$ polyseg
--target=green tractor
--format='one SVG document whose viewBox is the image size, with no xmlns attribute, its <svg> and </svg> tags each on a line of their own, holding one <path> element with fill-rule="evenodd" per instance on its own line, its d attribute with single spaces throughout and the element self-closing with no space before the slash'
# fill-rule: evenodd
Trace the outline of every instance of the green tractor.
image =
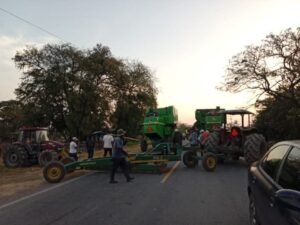
<svg viewBox="0 0 300 225">
<path fill-rule="evenodd" d="M 150 140 L 153 147 L 162 142 L 172 142 L 172 137 L 176 127 L 178 119 L 177 109 L 173 106 L 166 107 L 153 109 L 149 109 L 146 113 L 142 126 L 143 132 L 143 137 L 141 141 L 141 148 L 142 152 L 147 151 L 148 145 L 148 140 Z"/>
<path fill-rule="evenodd" d="M 266 149 L 266 142 L 264 137 L 252 126 L 251 121 L 252 112 L 243 109 L 229 110 L 221 109 L 219 106 L 214 109 L 196 109 L 196 120 L 194 126 L 200 129 L 210 130 L 210 134 L 204 144 L 206 151 L 219 155 L 218 159 L 220 163 L 227 159 L 237 160 L 241 157 L 244 157 L 246 162 L 249 164 L 259 159 Z M 232 121 L 233 116 L 236 120 Z M 229 118 L 231 121 L 228 122 Z"/>
</svg>

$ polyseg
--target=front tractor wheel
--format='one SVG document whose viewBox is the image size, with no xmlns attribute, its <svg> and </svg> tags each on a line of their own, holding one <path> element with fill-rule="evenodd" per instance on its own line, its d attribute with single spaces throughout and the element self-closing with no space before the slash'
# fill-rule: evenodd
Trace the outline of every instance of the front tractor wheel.
<svg viewBox="0 0 300 225">
<path fill-rule="evenodd" d="M 216 156 L 212 153 L 209 153 L 205 154 L 202 160 L 202 165 L 205 170 L 210 172 L 215 170 L 217 166 L 217 162 L 218 160 Z"/>
<path fill-rule="evenodd" d="M 194 168 L 198 165 L 198 161 L 196 153 L 188 151 L 186 152 L 185 152 L 182 158 L 182 160 L 184 164 L 187 168 Z"/>
<path fill-rule="evenodd" d="M 44 177 L 47 182 L 52 183 L 57 183 L 61 181 L 64 177 L 66 173 L 65 167 L 64 167 L 63 163 L 58 161 L 53 161 L 55 162 L 51 162 L 44 167 L 43 172 Z"/>
</svg>

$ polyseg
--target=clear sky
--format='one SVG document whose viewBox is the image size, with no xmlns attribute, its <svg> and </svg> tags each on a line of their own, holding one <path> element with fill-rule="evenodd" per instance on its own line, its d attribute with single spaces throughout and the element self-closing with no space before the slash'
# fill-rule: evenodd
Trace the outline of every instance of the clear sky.
<svg viewBox="0 0 300 225">
<path fill-rule="evenodd" d="M 300 0 L 166 0 L 112 0 L 108 1 L 98 0 L 54 0 L 50 1 L 32 0 L 21 1 L 13 0 L 0 0 L 0 8 L 4 9 L 43 28 L 79 48 L 92 48 L 98 43 L 108 46 L 116 57 L 138 60 L 149 67 L 154 73 L 157 79 L 157 86 L 159 90 L 158 101 L 160 107 L 174 105 L 178 110 L 180 121 L 191 124 L 195 121 L 194 116 L 195 108 L 213 108 L 217 106 L 228 109 L 233 109 L 247 106 L 253 102 L 253 94 L 249 93 L 231 94 L 218 91 L 215 87 L 221 83 L 226 67 L 231 57 L 244 49 L 245 45 L 258 44 L 271 32 L 277 33 L 290 27 L 294 29 L 300 25 Z M 20 82 L 21 72 L 17 70 L 11 59 L 16 51 L 32 44 L 39 46 L 48 43 L 61 43 L 58 39 L 0 10 L 0 101 L 15 98 L 14 90 Z"/>
</svg>

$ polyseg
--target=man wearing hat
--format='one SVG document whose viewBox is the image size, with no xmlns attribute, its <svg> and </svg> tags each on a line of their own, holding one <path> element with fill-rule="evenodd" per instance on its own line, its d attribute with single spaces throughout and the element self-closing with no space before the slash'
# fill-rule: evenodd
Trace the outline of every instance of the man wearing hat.
<svg viewBox="0 0 300 225">
<path fill-rule="evenodd" d="M 113 163 L 111 172 L 110 177 L 110 183 L 115 184 L 113 183 L 117 183 L 117 182 L 114 177 L 115 177 L 115 173 L 120 166 L 121 168 L 123 173 L 126 178 L 126 181 L 129 182 L 133 179 L 135 178 L 129 176 L 128 167 L 125 157 L 129 155 L 128 154 L 123 148 L 124 142 L 124 136 L 126 132 L 122 129 L 119 129 L 117 132 L 117 137 L 114 138 L 113 150 L 112 159 Z"/>
</svg>

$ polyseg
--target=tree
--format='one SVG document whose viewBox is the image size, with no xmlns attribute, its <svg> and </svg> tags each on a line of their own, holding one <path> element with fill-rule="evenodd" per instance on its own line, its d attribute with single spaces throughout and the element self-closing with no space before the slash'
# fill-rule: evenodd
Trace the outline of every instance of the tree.
<svg viewBox="0 0 300 225">
<path fill-rule="evenodd" d="M 277 100 L 286 100 L 293 103 L 295 106 L 300 107 L 300 27 L 295 31 L 288 29 L 277 35 L 273 34 L 268 35 L 260 46 L 249 46 L 243 51 L 232 58 L 227 69 L 227 74 L 225 75 L 224 82 L 220 88 L 222 90 L 233 92 L 239 92 L 245 90 L 252 90 L 256 92 L 258 100 L 261 97 L 272 97 Z"/>
<path fill-rule="evenodd" d="M 83 137 L 95 130 L 110 126 L 119 126 L 124 125 L 123 129 L 130 127 L 136 127 L 137 120 L 145 108 L 156 105 L 156 90 L 154 86 L 152 75 L 146 67 L 140 63 L 135 64 L 126 62 L 113 56 L 109 48 L 98 44 L 94 48 L 86 50 L 80 50 L 68 44 L 56 45 L 52 45 L 48 44 L 40 49 L 30 46 L 23 50 L 16 53 L 14 60 L 17 67 L 23 72 L 22 81 L 16 91 L 17 99 L 23 104 L 27 123 L 31 125 L 47 126 L 51 124 L 55 129 L 66 137 L 69 135 L 75 135 L 79 137 Z M 126 109 L 133 113 L 135 120 L 129 116 L 123 117 L 119 112 L 125 112 Z M 131 119 L 126 122 L 126 117 Z"/>
<path fill-rule="evenodd" d="M 112 115 L 112 121 L 114 121 L 115 127 L 119 127 L 126 128 L 129 135 L 135 135 L 140 132 L 140 126 L 143 121 L 143 117 L 145 113 L 148 108 L 154 108 L 157 106 L 156 97 L 157 90 L 154 84 L 154 79 L 152 74 L 147 67 L 139 62 L 124 62 L 122 68 L 121 72 L 115 78 L 113 85 L 114 89 L 113 93 L 116 100 L 114 105 L 115 111 Z"/>
<path fill-rule="evenodd" d="M 256 118 L 255 125 L 258 129 L 264 133 L 265 137 L 269 140 L 280 140 L 295 139 L 299 139 L 300 137 L 299 129 L 300 125 L 300 109 L 296 107 L 292 104 L 287 101 L 276 100 L 276 99 L 270 97 L 270 98 L 265 99 L 256 103 L 259 109 L 258 114 Z"/>
<path fill-rule="evenodd" d="M 5 139 L 10 138 L 11 138 L 13 133 L 15 132 L 22 126 L 23 122 L 23 115 L 21 105 L 18 101 L 14 100 L 10 100 L 8 101 L 4 101 L 0 102 L 0 137 Z"/>
<path fill-rule="evenodd" d="M 268 139 L 279 140 L 283 139 L 300 138 L 299 133 L 300 97 L 300 27 L 295 30 L 288 29 L 277 35 L 273 34 L 268 35 L 261 45 L 257 46 L 249 46 L 243 51 L 233 57 L 228 66 L 223 86 L 219 89 L 235 93 L 245 90 L 253 90 L 257 95 L 256 105 L 258 112 L 256 123 L 257 128 L 264 132 Z"/>
</svg>

